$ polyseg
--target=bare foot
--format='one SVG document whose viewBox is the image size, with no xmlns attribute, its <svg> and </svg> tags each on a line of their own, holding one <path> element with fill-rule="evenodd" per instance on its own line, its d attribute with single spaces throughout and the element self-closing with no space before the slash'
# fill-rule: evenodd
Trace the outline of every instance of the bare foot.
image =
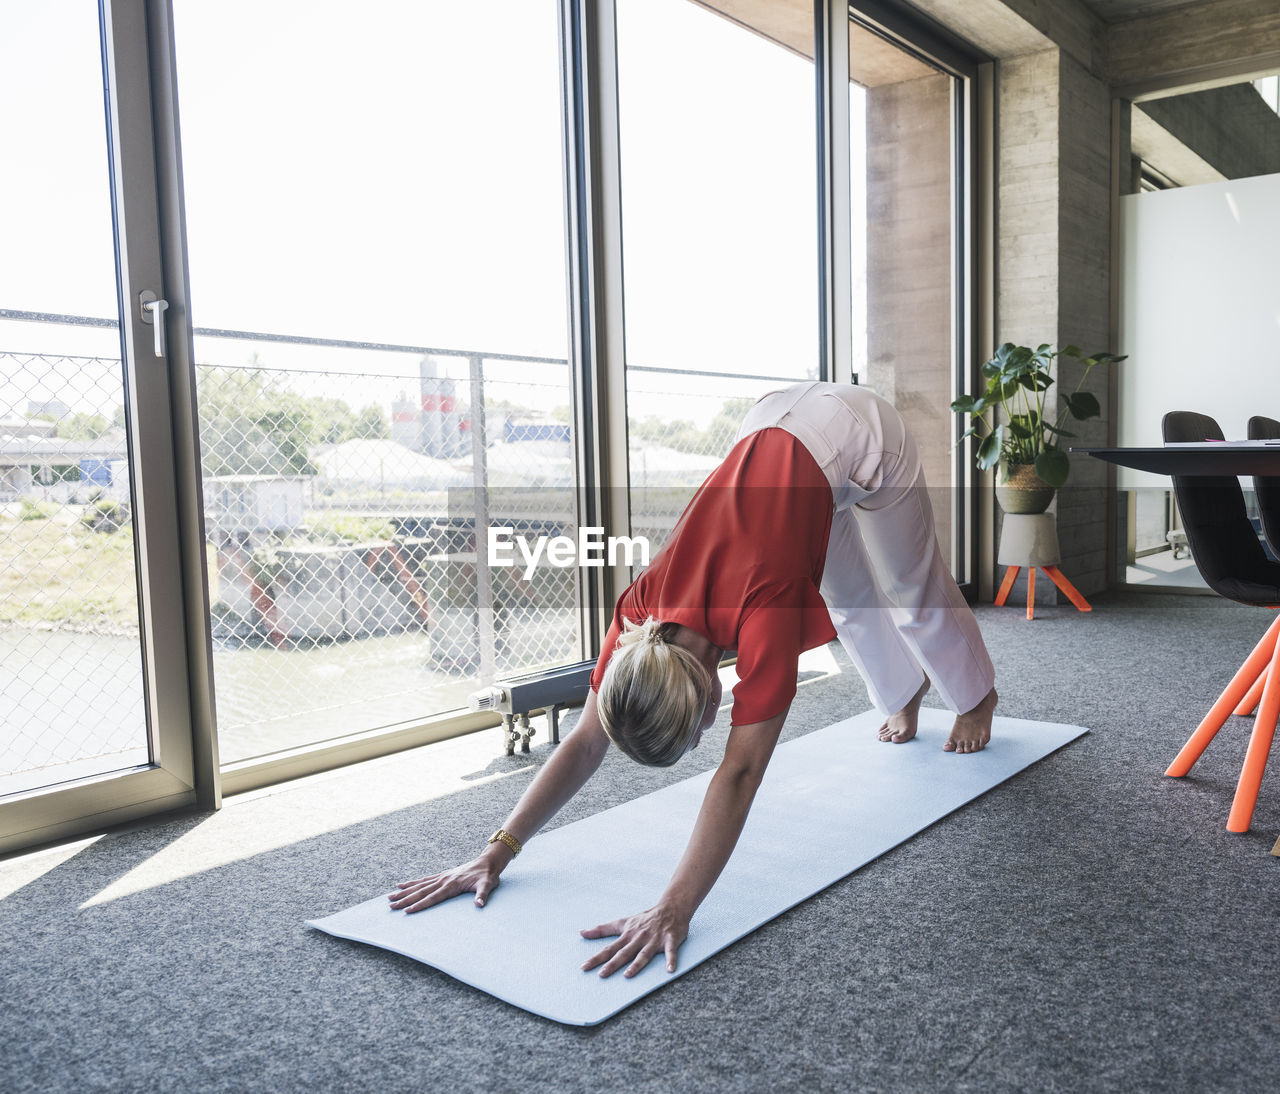
<svg viewBox="0 0 1280 1094">
<path fill-rule="evenodd" d="M 992 718 L 998 699 L 997 690 L 993 687 L 979 704 L 971 710 L 957 716 L 950 735 L 942 747 L 946 751 L 960 753 L 972 753 L 983 749 L 990 740 Z"/>
<path fill-rule="evenodd" d="M 918 714 L 921 703 L 930 686 L 930 679 L 926 676 L 921 687 L 904 708 L 889 717 L 879 729 L 878 737 L 882 742 L 905 743 L 916 736 L 918 725 Z"/>
</svg>

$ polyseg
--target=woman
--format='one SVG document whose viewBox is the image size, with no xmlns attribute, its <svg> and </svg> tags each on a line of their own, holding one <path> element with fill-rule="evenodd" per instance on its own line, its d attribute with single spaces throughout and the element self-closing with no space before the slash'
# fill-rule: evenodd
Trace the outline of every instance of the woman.
<svg viewBox="0 0 1280 1094">
<path fill-rule="evenodd" d="M 693 916 L 732 853 L 794 697 L 799 653 L 839 637 L 885 718 L 879 740 L 902 744 L 916 735 L 918 709 L 931 680 L 957 718 L 943 749 L 964 755 L 986 745 L 997 699 L 992 665 L 974 619 L 941 556 L 915 444 L 893 406 L 863 387 L 807 382 L 771 393 L 752 406 L 729 455 L 699 490 L 650 566 L 620 597 L 578 726 L 558 747 L 484 851 L 462 867 L 401 884 L 389 897 L 392 908 L 415 912 L 467 891 L 483 907 L 508 863 L 598 768 L 611 742 L 642 764 L 668 766 L 694 747 L 716 716 L 721 697 L 717 666 L 726 649 L 737 651 L 732 726 L 723 758 L 710 784 L 685 853 L 659 901 L 649 910 L 580 932 L 588 939 L 614 938 L 582 966 L 608 976 L 621 967 L 632 977 L 661 951 L 671 973 Z"/>
</svg>

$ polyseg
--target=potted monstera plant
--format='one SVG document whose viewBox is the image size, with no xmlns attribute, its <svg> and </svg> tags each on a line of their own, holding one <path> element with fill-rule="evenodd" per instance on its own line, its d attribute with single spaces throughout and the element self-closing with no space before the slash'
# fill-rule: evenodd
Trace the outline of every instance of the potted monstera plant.
<svg viewBox="0 0 1280 1094">
<path fill-rule="evenodd" d="M 1126 357 L 1101 352 L 1088 356 L 1072 344 L 1055 351 L 1048 343 L 1034 348 L 1006 343 L 980 369 L 986 388 L 977 395 L 964 395 L 950 403 L 953 411 L 971 416 L 971 425 L 964 435 L 978 437 L 976 463 L 983 471 L 1000 464 L 996 493 L 1004 512 L 1042 513 L 1051 502 L 1055 491 L 1067 481 L 1070 468 L 1068 455 L 1059 442 L 1074 435 L 1061 427 L 1068 417 L 1081 421 L 1099 416 L 1101 408 L 1095 396 L 1081 389 L 1093 367 L 1121 362 Z M 1061 405 L 1055 409 L 1050 389 L 1055 383 L 1050 367 L 1056 358 L 1074 358 L 1085 366 L 1074 391 L 1060 395 Z"/>
</svg>

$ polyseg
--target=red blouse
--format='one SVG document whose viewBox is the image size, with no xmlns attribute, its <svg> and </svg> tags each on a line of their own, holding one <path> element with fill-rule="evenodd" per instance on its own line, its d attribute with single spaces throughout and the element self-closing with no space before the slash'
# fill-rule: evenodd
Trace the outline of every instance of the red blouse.
<svg viewBox="0 0 1280 1094">
<path fill-rule="evenodd" d="M 799 654 L 837 637 L 819 590 L 833 513 L 833 494 L 821 470 L 802 443 L 785 430 L 770 428 L 743 437 L 699 489 L 647 570 L 623 592 L 590 682 L 597 690 L 626 619 L 640 624 L 648 617 L 686 626 L 723 649 L 736 650 L 739 681 L 733 692 L 732 725 L 758 723 L 785 711 L 795 694 Z"/>
</svg>

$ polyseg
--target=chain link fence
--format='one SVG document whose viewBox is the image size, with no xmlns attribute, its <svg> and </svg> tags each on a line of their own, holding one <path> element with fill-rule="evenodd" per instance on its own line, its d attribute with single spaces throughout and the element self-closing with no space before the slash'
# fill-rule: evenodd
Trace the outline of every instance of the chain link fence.
<svg viewBox="0 0 1280 1094">
<path fill-rule="evenodd" d="M 475 687 L 501 676 L 555 667 L 582 656 L 577 571 L 539 566 L 533 573 L 487 566 L 487 528 L 495 525 L 527 537 L 572 535 L 574 477 L 566 363 L 431 354 L 389 375 L 202 365 L 197 370 L 219 729 L 224 761 L 243 758 L 460 707 Z"/>
<path fill-rule="evenodd" d="M 148 762 L 133 525 L 130 503 L 121 362 L 104 358 L 0 352 L 0 795 Z"/>
<path fill-rule="evenodd" d="M 681 513 L 697 489 L 730 451 L 746 412 L 760 396 L 786 382 L 764 379 L 676 376 L 661 370 L 629 369 L 628 374 L 628 420 L 632 534 L 646 537 L 654 553 L 665 543 Z"/>
<path fill-rule="evenodd" d="M 460 708 L 471 691 L 495 679 L 552 668 L 583 658 L 579 510 L 566 362 L 451 353 L 364 355 L 349 367 L 271 367 L 269 343 L 245 365 L 198 364 L 196 372 L 217 713 L 222 760 L 230 763 Z M 128 454 L 120 363 L 110 359 L 5 353 L 0 423 L 0 642 L 4 653 L 0 779 L 65 778 L 69 765 L 98 757 L 100 771 L 147 760 Z M 674 376 L 659 369 L 628 372 L 632 537 L 645 537 L 656 552 L 699 484 L 727 453 L 749 404 L 776 381 Z"/>
</svg>

